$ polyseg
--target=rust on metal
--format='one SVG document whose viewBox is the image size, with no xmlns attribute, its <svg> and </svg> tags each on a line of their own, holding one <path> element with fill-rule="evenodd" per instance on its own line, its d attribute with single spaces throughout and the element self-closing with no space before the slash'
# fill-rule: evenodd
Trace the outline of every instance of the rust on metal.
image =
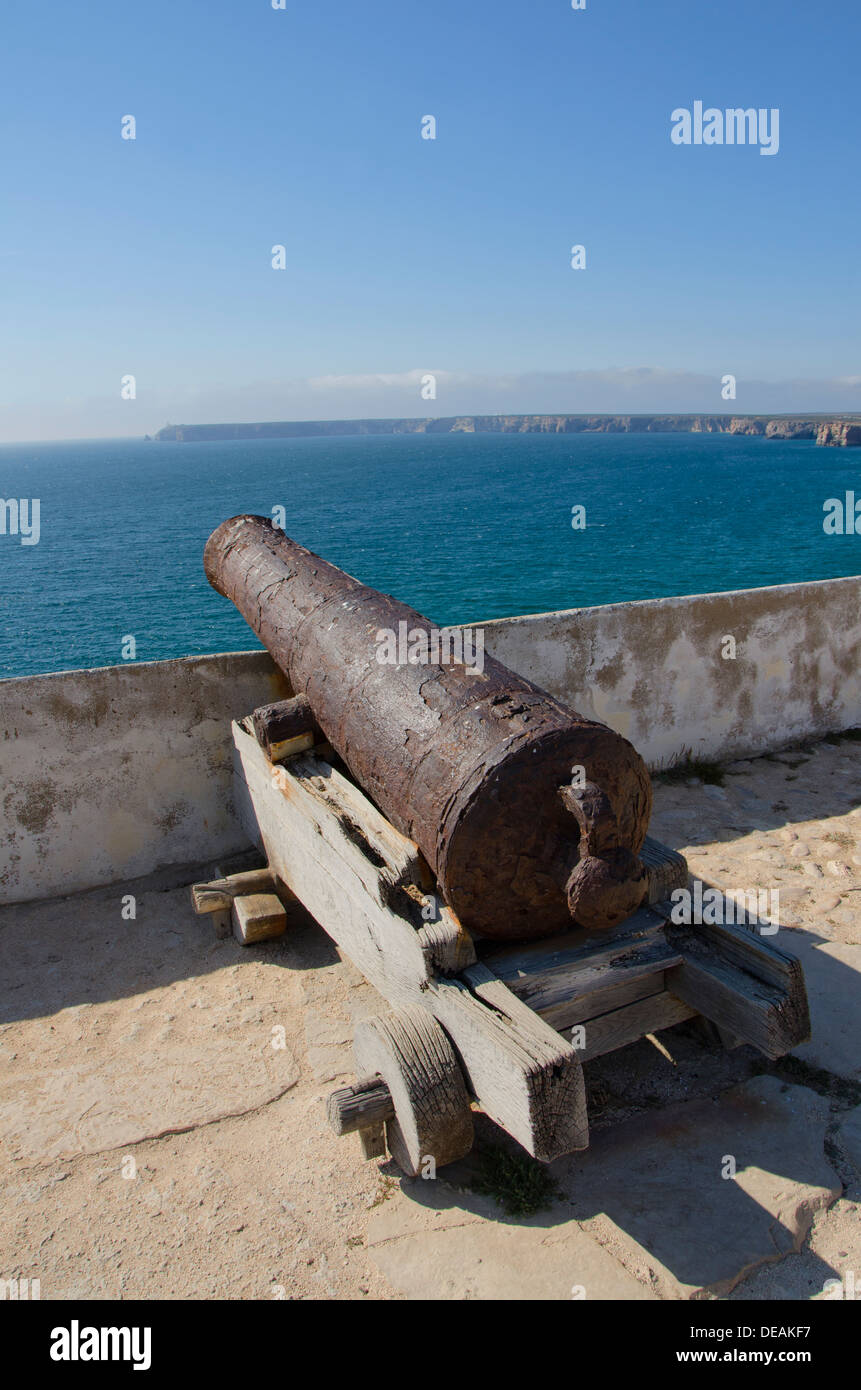
<svg viewBox="0 0 861 1390">
<path fill-rule="evenodd" d="M 243 514 L 222 524 L 208 540 L 203 561 L 210 584 L 236 605 L 287 676 L 296 695 L 306 697 L 316 722 L 360 785 L 395 826 L 417 843 L 434 871 L 447 904 L 466 927 L 490 938 L 523 939 L 552 935 L 573 923 L 591 930 L 617 925 L 640 905 L 646 892 L 645 872 L 638 857 L 651 813 L 651 783 L 645 764 L 628 741 L 604 725 L 583 717 L 488 655 L 480 668 L 451 660 L 381 662 L 379 637 L 406 622 L 409 635 L 426 633 L 428 651 L 439 651 L 438 628 L 410 607 L 363 584 L 285 536 L 268 519 Z"/>
</svg>

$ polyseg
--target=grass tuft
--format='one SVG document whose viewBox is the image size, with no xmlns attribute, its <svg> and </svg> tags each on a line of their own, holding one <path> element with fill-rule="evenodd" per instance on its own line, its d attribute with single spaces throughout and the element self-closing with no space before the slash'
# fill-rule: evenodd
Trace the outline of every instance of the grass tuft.
<svg viewBox="0 0 861 1390">
<path fill-rule="evenodd" d="M 828 734 L 823 741 L 832 744 L 839 744 L 845 741 L 854 742 L 861 742 L 861 728 L 857 727 L 838 732 Z"/>
<path fill-rule="evenodd" d="M 499 1148 L 488 1148 L 482 1154 L 482 1167 L 472 1185 L 474 1191 L 495 1198 L 509 1215 L 529 1216 L 549 1207 L 561 1196 L 556 1184 L 543 1166 L 529 1156 L 509 1153 Z"/>
<path fill-rule="evenodd" d="M 656 776 L 670 784 L 682 783 L 692 778 L 697 778 L 704 783 L 720 786 L 724 785 L 725 771 L 719 764 L 705 760 L 689 759 L 662 770 Z"/>
</svg>

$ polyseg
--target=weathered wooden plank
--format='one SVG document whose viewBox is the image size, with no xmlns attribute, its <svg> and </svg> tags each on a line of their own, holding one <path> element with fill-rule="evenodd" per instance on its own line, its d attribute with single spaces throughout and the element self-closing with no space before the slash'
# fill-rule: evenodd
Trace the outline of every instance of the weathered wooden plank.
<svg viewBox="0 0 861 1390">
<path fill-rule="evenodd" d="M 606 988 L 591 991 L 581 996 L 575 994 L 565 998 L 540 1011 L 540 1016 L 549 1024 L 560 1031 L 623 1007 L 642 999 L 652 997 L 663 992 L 665 979 L 664 970 L 637 976 Z"/>
<path fill-rule="evenodd" d="M 288 767 L 272 768 L 262 749 L 263 763 L 277 787 L 285 794 L 297 786 L 312 794 L 303 806 L 327 823 L 338 822 L 347 840 L 360 852 L 353 862 L 369 892 L 399 915 L 412 923 L 429 963 L 448 975 L 475 959 L 474 944 L 453 913 L 434 898 L 436 916 L 428 921 L 429 890 L 435 882 L 417 845 L 394 828 L 353 783 L 321 758 L 319 748 L 314 756 L 303 755 L 292 758 Z M 247 720 L 237 726 L 250 736 Z"/>
<path fill-rule="evenodd" d="M 490 963 L 494 972 L 516 973 L 522 967 L 529 974 L 539 973 L 543 958 L 548 957 L 551 969 L 561 958 L 573 964 L 580 960 L 588 963 L 597 953 L 608 952 L 619 953 L 660 940 L 666 920 L 663 903 L 660 909 L 650 906 L 643 906 L 623 923 L 613 928 L 596 932 L 574 929 L 554 937 L 507 945 L 485 942 L 482 958 Z"/>
<path fill-rule="evenodd" d="M 654 978 L 654 988 L 644 987 L 618 999 L 618 1004 L 661 989 L 663 970 L 682 960 L 679 951 L 666 941 L 664 918 L 649 909 L 641 909 L 628 922 L 605 934 L 568 933 L 562 936 L 486 956 L 485 962 L 523 1002 L 558 1029 L 614 1006 L 613 993 Z M 587 999 L 592 993 L 601 996 L 594 1008 Z"/>
<path fill-rule="evenodd" d="M 234 898 L 241 895 L 265 892 L 276 892 L 278 886 L 270 868 L 266 868 L 244 871 L 224 878 L 191 885 L 190 891 L 193 906 L 196 913 L 203 914 L 219 911 L 230 910 Z"/>
<path fill-rule="evenodd" d="M 424 879 L 422 857 L 417 845 L 393 827 L 353 782 L 320 758 L 309 754 L 302 754 L 291 759 L 288 767 L 269 768 L 275 783 L 287 796 L 297 786 L 314 795 L 314 803 L 329 821 L 333 818 L 339 823 L 344 837 L 357 848 L 367 867 L 363 877 L 372 885 L 376 875 L 382 879 L 384 893 L 387 880 L 395 888 L 409 884 L 421 889 Z M 310 811 L 311 803 L 306 800 L 305 809 Z"/>
<path fill-rule="evenodd" d="M 332 795 L 330 777 L 320 773 L 318 762 L 302 769 L 304 755 L 280 770 L 278 779 L 253 736 L 234 723 L 236 805 L 247 834 L 265 849 L 270 865 L 367 979 L 393 1004 L 414 1002 L 429 1010 L 445 1029 L 463 1066 L 468 1085 L 482 1108 L 536 1157 L 549 1159 L 587 1144 L 581 1063 L 568 1043 L 505 991 L 506 1010 L 483 1003 L 458 979 L 437 978 L 420 930 L 391 903 L 417 905 L 404 886 L 392 882 L 391 862 L 371 863 L 363 819 L 344 825 L 343 802 Z"/>
<path fill-rule="evenodd" d="M 584 1062 L 632 1043 L 649 1033 L 653 1033 L 695 1016 L 698 1011 L 667 991 L 660 992 L 587 1021 L 581 1025 L 584 1030 L 584 1047 L 574 1044 L 580 1058 Z"/>
<path fill-rule="evenodd" d="M 588 1125 L 581 1063 L 573 1047 L 529 1010 L 529 1025 L 473 997 L 459 978 L 436 982 L 425 994 L 426 1003 L 452 1040 L 471 1091 L 483 1110 L 535 1157 L 544 1162 L 588 1146 Z"/>
<path fill-rule="evenodd" d="M 683 952 L 686 964 L 693 966 L 687 977 L 677 976 L 674 984 L 668 975 L 667 987 L 678 994 L 677 982 L 687 979 L 687 988 L 699 997 L 708 992 L 713 1007 L 722 1008 L 724 1017 L 703 1008 L 699 1010 L 725 1032 L 761 1048 L 769 1056 L 780 1056 L 810 1037 L 809 1008 L 801 961 L 776 943 L 773 934 L 763 934 L 758 923 L 727 921 L 740 915 L 734 902 L 730 911 L 724 894 L 724 922 L 677 925 L 670 920 L 674 905 L 665 901 L 654 907 L 666 919 L 666 938 Z M 749 1025 L 755 1036 L 730 1021 L 739 1013 L 740 1000 L 752 993 L 759 1001 L 750 1016 Z M 773 1008 L 767 1024 L 755 1020 L 764 1000 L 770 1000 Z M 712 983 L 698 978 L 696 969 L 714 975 Z M 712 886 L 704 883 L 704 891 Z"/>
<path fill-rule="evenodd" d="M 688 879 L 688 869 L 687 862 L 683 855 L 647 835 L 640 851 L 640 857 L 646 869 L 648 886 L 647 893 L 647 902 L 653 904 L 668 898 L 675 888 L 686 886 Z"/>
<path fill-rule="evenodd" d="M 409 875 L 415 867 L 410 854 L 358 808 L 356 799 L 339 785 L 346 779 L 315 761 L 303 768 L 304 754 L 274 771 L 254 737 L 238 724 L 233 725 L 236 768 L 234 795 L 239 817 L 248 835 L 263 847 L 271 867 L 372 984 L 392 1003 L 410 1002 L 431 977 L 432 968 L 413 924 L 389 906 L 385 895 L 397 896 L 399 874 Z M 337 799 L 326 787 L 330 779 L 344 798 Z"/>
<path fill-rule="evenodd" d="M 759 980 L 706 948 L 694 939 L 685 951 L 683 963 L 666 972 L 667 990 L 725 1031 L 756 1047 L 770 1058 L 779 1058 L 804 1039 L 805 1018 L 799 1015 L 796 998 Z"/>
<path fill-rule="evenodd" d="M 558 1030 L 552 1029 L 539 1020 L 534 1010 L 517 997 L 497 975 L 484 963 L 477 963 L 462 970 L 462 977 L 474 995 L 515 1023 L 538 1046 L 555 1052 L 558 1047 Z"/>
<path fill-rule="evenodd" d="M 797 958 L 776 943 L 780 932 L 763 934 L 758 925 L 747 921 L 729 922 L 725 920 L 723 924 L 704 923 L 684 924 L 682 930 L 695 932 L 698 937 L 712 944 L 721 955 L 765 982 L 783 989 L 792 989 L 800 979 L 803 986 L 803 971 Z M 654 911 L 671 924 L 670 936 L 675 926 L 672 922 L 673 903 L 666 900 L 654 904 Z M 733 916 L 739 915 L 737 907 L 733 903 Z M 703 883 L 703 891 L 709 890 L 713 886 Z M 730 912 L 726 909 L 723 914 L 726 919 Z M 726 905 L 726 895 L 722 894 Z"/>
<path fill-rule="evenodd" d="M 432 984 L 430 1006 L 454 1043 L 468 1082 L 482 1108 L 539 1160 L 546 1161 L 588 1146 L 588 1121 L 581 1061 L 572 1046 L 516 997 L 484 964 L 478 963 L 463 970 L 461 979 Z"/>
</svg>

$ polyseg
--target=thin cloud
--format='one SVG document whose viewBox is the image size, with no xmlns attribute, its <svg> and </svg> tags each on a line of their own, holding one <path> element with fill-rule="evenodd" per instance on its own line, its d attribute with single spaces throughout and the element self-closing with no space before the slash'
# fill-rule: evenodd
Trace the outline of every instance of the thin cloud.
<svg viewBox="0 0 861 1390">
<path fill-rule="evenodd" d="M 777 381 L 738 379 L 735 400 L 721 397 L 722 372 L 710 374 L 638 365 L 590 370 L 519 373 L 470 373 L 430 364 L 398 371 L 321 375 L 302 379 L 257 381 L 238 385 L 228 380 L 186 390 L 139 374 L 137 400 L 125 403 L 117 397 L 30 403 L 0 406 L 0 438 L 7 441 L 130 436 L 152 433 L 167 423 L 213 423 L 288 420 L 424 417 L 500 414 L 800 414 L 861 412 L 861 376 Z M 427 398 L 427 379 L 434 378 L 435 396 Z"/>
</svg>

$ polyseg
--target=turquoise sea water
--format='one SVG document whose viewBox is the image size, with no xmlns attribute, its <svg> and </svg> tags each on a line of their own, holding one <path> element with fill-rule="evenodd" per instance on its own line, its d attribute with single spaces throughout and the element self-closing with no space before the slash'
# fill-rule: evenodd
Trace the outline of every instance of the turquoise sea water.
<svg viewBox="0 0 861 1390">
<path fill-rule="evenodd" d="M 407 601 L 440 624 L 611 602 L 817 579 L 861 572 L 861 536 L 825 536 L 822 503 L 851 489 L 861 498 L 861 452 L 816 447 L 812 442 L 779 442 L 723 435 L 422 435 L 186 444 L 105 441 L 0 446 L 0 498 L 40 498 L 42 531 L 38 545 L 22 545 L 18 536 L 0 535 L 0 677 L 119 663 L 125 634 L 136 636 L 138 661 L 258 646 L 257 640 L 231 605 L 208 588 L 200 563 L 205 540 L 217 523 L 242 510 L 270 515 L 276 504 L 287 508 L 287 533 L 364 581 Z M 572 530 L 571 511 L 576 503 L 586 506 L 587 530 Z"/>
</svg>

